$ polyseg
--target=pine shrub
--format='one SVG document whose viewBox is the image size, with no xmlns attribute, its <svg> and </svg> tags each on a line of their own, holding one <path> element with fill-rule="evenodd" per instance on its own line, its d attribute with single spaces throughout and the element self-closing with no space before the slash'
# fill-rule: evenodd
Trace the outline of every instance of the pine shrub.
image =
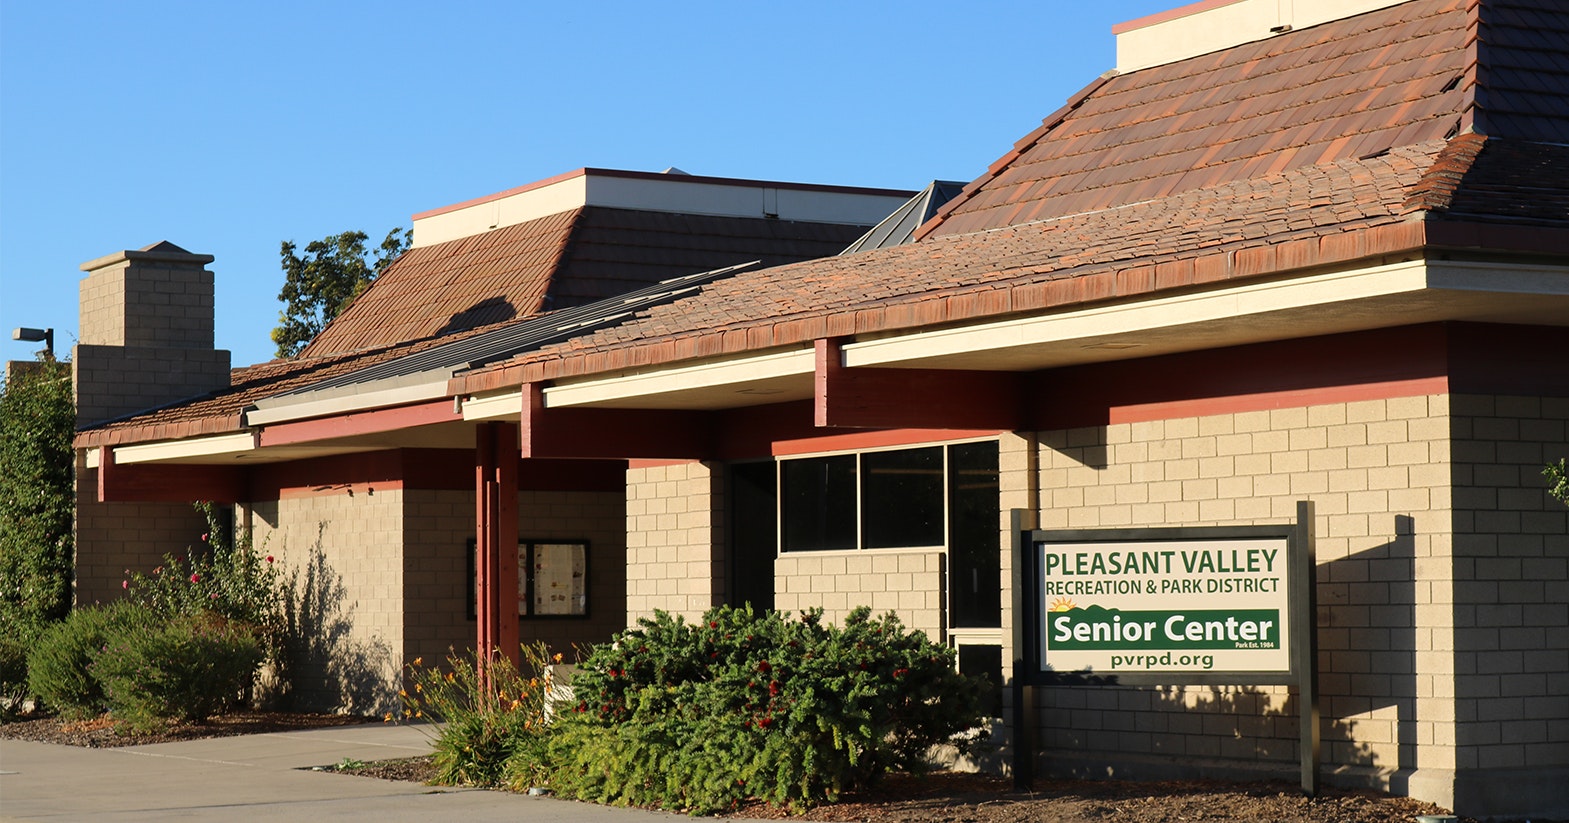
<svg viewBox="0 0 1569 823">
<path fill-rule="evenodd" d="M 712 610 L 695 626 L 662 612 L 592 651 L 573 683 L 578 703 L 553 732 L 550 743 L 551 785 L 559 794 L 599 802 L 657 806 L 700 813 L 721 811 L 751 796 L 778 805 L 804 807 L 836 799 L 842 792 L 869 785 L 891 768 L 918 772 L 928 767 L 930 748 L 980 724 L 979 685 L 955 671 L 952 651 L 903 626 L 892 613 L 875 619 L 865 607 L 850 614 L 841 628 L 822 623 L 820 610 L 793 620 L 776 611 L 757 615 L 750 608 Z"/>
</svg>

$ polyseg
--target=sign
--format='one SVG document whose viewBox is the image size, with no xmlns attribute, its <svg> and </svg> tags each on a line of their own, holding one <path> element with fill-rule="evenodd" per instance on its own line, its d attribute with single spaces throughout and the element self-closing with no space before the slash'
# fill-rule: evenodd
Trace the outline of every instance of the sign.
<svg viewBox="0 0 1569 823">
<path fill-rule="evenodd" d="M 1268 526 L 1233 526 L 1084 530 L 1028 530 L 1024 510 L 1013 510 L 1014 612 L 1013 727 L 1017 736 L 1014 759 L 1015 787 L 1027 788 L 1034 769 L 1036 721 L 1034 688 L 1097 685 L 1229 685 L 1280 684 L 1294 686 L 1298 705 L 1302 786 L 1310 797 L 1317 791 L 1320 748 L 1315 590 L 1314 507 L 1311 501 L 1298 501 L 1295 522 Z"/>
<path fill-rule="evenodd" d="M 1227 539 L 1180 539 L 1080 542 L 1035 541 L 1044 623 L 1039 632 L 1042 669 L 1110 674 L 1150 674 L 1172 672 L 1291 672 L 1292 659 L 1287 537 L 1282 536 Z"/>
</svg>

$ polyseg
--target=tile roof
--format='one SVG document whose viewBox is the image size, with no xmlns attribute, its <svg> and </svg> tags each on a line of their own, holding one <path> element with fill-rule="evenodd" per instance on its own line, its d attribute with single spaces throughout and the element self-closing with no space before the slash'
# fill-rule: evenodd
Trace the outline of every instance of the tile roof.
<svg viewBox="0 0 1569 823">
<path fill-rule="evenodd" d="M 1549 55 L 1502 58 L 1512 37 L 1523 41 L 1534 25 L 1555 32 L 1569 14 L 1549 10 L 1552 0 L 1482 0 L 1512 14 L 1482 15 L 1483 34 L 1519 20 L 1497 43 L 1477 45 L 1474 3 L 1460 0 L 1414 0 L 1399 6 L 1095 83 L 968 189 L 920 242 L 741 273 L 627 320 L 459 377 L 451 389 L 462 392 L 805 343 L 814 339 L 943 325 L 1194 287 L 1441 246 L 1563 253 L 1569 239 L 1569 141 L 1531 142 L 1529 135 L 1553 134 L 1569 96 L 1557 70 L 1569 53 L 1561 39 Z M 1477 68 L 1478 53 L 1502 65 L 1529 64 L 1516 84 L 1553 82 L 1542 99 L 1521 95 L 1477 118 L 1495 131 L 1463 129 L 1489 71 Z M 1543 51 L 1534 39 L 1521 48 Z"/>
<path fill-rule="evenodd" d="M 1409 219 L 1406 197 L 1449 144 L 1433 139 L 1367 159 L 1350 159 L 1224 183 L 1155 200 L 976 233 L 933 237 L 919 243 L 735 275 L 706 286 L 699 295 L 648 310 L 637 319 L 522 356 L 506 365 L 479 371 L 458 385 L 466 391 L 698 356 L 710 356 L 807 342 L 819 338 L 943 324 L 1124 297 L 1420 248 L 1424 241 L 1424 221 Z"/>
<path fill-rule="evenodd" d="M 190 437 L 242 430 L 241 414 L 258 400 L 422 351 L 458 337 L 427 339 L 353 353 L 279 360 L 231 370 L 231 386 L 202 397 L 96 425 L 77 433 L 74 444 L 77 448 Z M 483 328 L 461 333 L 468 335 L 480 333 Z"/>
<path fill-rule="evenodd" d="M 1291 32 L 1206 55 L 1097 80 L 1020 142 L 925 228 L 924 235 L 967 233 L 1161 198 L 1188 191 L 1314 165 L 1367 156 L 1400 145 L 1411 145 L 1460 131 L 1470 94 L 1467 45 L 1471 35 L 1467 0 L 1414 0 L 1386 9 Z"/>
<path fill-rule="evenodd" d="M 664 279 L 759 259 L 768 266 L 835 254 L 867 227 L 584 207 L 477 235 L 409 250 L 302 352 L 308 356 L 339 354 L 446 334 L 531 315 L 544 310 L 582 305 Z"/>
</svg>

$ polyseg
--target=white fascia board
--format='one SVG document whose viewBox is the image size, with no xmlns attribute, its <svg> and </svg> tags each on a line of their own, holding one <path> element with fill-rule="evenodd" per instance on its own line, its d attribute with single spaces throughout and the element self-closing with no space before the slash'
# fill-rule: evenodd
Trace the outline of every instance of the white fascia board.
<svg viewBox="0 0 1569 823">
<path fill-rule="evenodd" d="M 1453 307 L 1509 304 L 1513 318 L 1522 318 L 1522 307 L 1532 307 L 1531 297 L 1540 296 L 1535 313 L 1549 312 L 1569 295 L 1569 270 L 1562 266 L 1482 262 L 1417 260 L 1243 285 L 1219 290 L 1129 301 L 1119 304 L 848 343 L 842 348 L 846 367 L 893 366 L 937 358 L 966 356 L 974 364 L 976 354 L 1001 354 L 1038 345 L 1084 343 L 1186 328 L 1219 327 L 1228 322 L 1256 318 L 1263 322 L 1276 313 L 1310 310 L 1369 312 L 1388 311 L 1395 298 L 1403 308 L 1424 305 L 1436 309 L 1411 322 L 1468 318 L 1442 308 L 1446 303 Z M 997 369 L 1011 368 L 999 356 Z"/>
<path fill-rule="evenodd" d="M 258 426 L 409 404 L 448 397 L 447 378 L 444 373 L 439 380 L 346 394 L 333 393 L 324 397 L 307 394 L 292 399 L 274 398 L 258 402 L 257 407 L 245 413 L 245 421 L 248 426 Z"/>
<path fill-rule="evenodd" d="M 256 437 L 251 431 L 238 433 L 143 444 L 120 446 L 113 449 L 114 461 L 117 465 L 154 462 L 243 453 L 256 450 Z"/>
<path fill-rule="evenodd" d="M 1220 291 L 1180 295 L 1081 310 L 988 323 L 846 344 L 842 349 L 846 367 L 893 365 L 902 361 L 1095 338 L 1203 323 L 1293 308 L 1420 291 L 1428 286 L 1427 265 L 1418 260 L 1375 267 L 1243 286 Z"/>
<path fill-rule="evenodd" d="M 469 422 L 503 419 L 518 420 L 522 412 L 522 393 L 520 389 L 509 392 L 465 398 L 462 402 L 462 413 L 464 421 Z"/>
<path fill-rule="evenodd" d="M 815 349 L 808 348 L 681 367 L 569 383 L 543 389 L 546 408 L 572 406 L 732 385 L 739 385 L 772 378 L 810 375 L 815 372 Z"/>
</svg>

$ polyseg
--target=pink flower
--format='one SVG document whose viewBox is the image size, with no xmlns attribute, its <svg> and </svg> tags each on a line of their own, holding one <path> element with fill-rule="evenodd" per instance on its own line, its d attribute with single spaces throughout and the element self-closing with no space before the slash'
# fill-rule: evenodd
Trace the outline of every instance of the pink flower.
<svg viewBox="0 0 1569 823">
<path fill-rule="evenodd" d="M 122 589 L 128 590 L 129 586 L 129 580 L 122 580 Z"/>
<path fill-rule="evenodd" d="M 215 600 L 219 597 L 217 593 L 211 593 L 209 596 L 210 600 Z"/>
<path fill-rule="evenodd" d="M 201 576 L 197 573 L 193 573 L 190 577 L 190 582 L 195 583 L 199 582 Z"/>
<path fill-rule="evenodd" d="M 210 535 L 209 533 L 204 533 L 200 538 L 202 542 L 208 542 Z"/>
</svg>

